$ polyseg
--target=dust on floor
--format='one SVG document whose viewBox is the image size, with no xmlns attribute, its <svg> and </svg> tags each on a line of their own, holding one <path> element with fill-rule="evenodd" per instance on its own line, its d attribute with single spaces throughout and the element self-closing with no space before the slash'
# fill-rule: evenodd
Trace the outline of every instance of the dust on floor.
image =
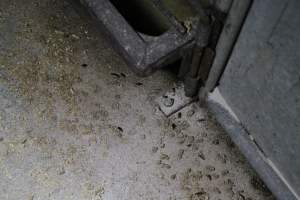
<svg viewBox="0 0 300 200">
<path fill-rule="evenodd" d="M 154 99 L 174 86 L 176 79 L 166 71 L 160 71 L 145 79 L 136 77 L 113 50 L 101 34 L 85 19 L 81 19 L 67 2 L 56 0 L 0 0 L 0 200 L 76 200 L 182 200 L 218 200 L 244 199 L 251 200 L 274 199 L 224 132 L 209 115 L 206 110 L 193 104 L 167 119 L 157 108 Z"/>
</svg>

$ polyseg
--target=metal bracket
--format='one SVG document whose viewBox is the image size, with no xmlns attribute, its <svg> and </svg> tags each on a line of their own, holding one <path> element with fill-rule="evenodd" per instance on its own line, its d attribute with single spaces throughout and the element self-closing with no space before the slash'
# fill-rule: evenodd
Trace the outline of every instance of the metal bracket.
<svg viewBox="0 0 300 200">
<path fill-rule="evenodd" d="M 194 27 L 198 18 L 196 15 L 193 20 L 189 19 L 189 25 L 188 27 L 174 16 L 174 13 L 170 12 L 168 6 L 162 6 L 163 1 L 153 0 L 130 0 L 126 1 L 116 0 L 74 0 L 79 2 L 86 7 L 89 12 L 95 19 L 99 26 L 107 35 L 111 40 L 116 50 L 122 55 L 129 66 L 133 71 L 142 76 L 147 76 L 157 69 L 165 66 L 179 59 L 182 55 L 182 51 L 194 41 L 195 28 Z M 138 21 L 142 21 L 143 27 L 139 28 L 137 24 Z M 152 30 L 158 29 L 158 33 L 153 34 Z M 151 33 L 147 33 L 148 29 Z M 134 9 L 133 12 L 129 9 Z M 152 18 L 148 19 L 149 15 Z"/>
</svg>

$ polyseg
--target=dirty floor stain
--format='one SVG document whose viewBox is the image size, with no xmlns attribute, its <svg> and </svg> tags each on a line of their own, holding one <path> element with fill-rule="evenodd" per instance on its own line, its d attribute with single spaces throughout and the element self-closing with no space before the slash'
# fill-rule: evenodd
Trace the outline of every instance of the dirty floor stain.
<svg viewBox="0 0 300 200">
<path fill-rule="evenodd" d="M 175 85 L 176 79 L 166 71 L 160 71 L 147 78 L 138 78 L 130 71 L 123 61 L 112 49 L 101 33 L 86 19 L 79 16 L 68 2 L 56 0 L 0 0 L 0 200 L 7 200 L 148 200 L 253 200 L 274 199 L 223 130 L 217 124 L 205 109 L 193 104 L 167 119 L 156 106 L 154 99 Z"/>
</svg>

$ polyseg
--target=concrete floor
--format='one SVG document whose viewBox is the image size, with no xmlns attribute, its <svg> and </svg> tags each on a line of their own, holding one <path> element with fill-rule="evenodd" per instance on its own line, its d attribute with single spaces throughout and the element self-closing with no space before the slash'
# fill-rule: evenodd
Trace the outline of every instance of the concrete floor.
<svg viewBox="0 0 300 200">
<path fill-rule="evenodd" d="M 0 0 L 0 200 L 7 200 L 179 200 L 229 200 L 233 199 L 250 200 L 274 199 L 221 128 L 215 122 L 205 109 L 193 104 L 167 119 L 157 108 L 154 99 L 174 86 L 176 79 L 166 71 L 160 71 L 147 78 L 138 78 L 132 73 L 99 32 L 84 19 L 80 18 L 68 3 L 58 0 Z"/>
</svg>

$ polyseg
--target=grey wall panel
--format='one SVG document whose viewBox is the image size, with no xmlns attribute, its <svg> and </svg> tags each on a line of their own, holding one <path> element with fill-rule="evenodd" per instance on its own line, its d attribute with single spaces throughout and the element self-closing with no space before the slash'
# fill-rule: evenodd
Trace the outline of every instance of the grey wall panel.
<svg viewBox="0 0 300 200">
<path fill-rule="evenodd" d="M 248 17 L 220 82 L 220 91 L 248 131 L 254 138 L 267 157 L 273 162 L 276 167 L 298 195 L 300 195 L 300 0 L 255 0 L 253 4 Z"/>
</svg>

